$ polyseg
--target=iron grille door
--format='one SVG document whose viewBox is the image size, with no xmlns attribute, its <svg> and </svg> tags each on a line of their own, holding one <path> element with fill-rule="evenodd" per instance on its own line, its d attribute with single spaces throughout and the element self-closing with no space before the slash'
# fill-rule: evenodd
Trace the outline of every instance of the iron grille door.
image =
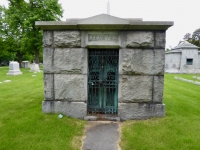
<svg viewBox="0 0 200 150">
<path fill-rule="evenodd" d="M 104 49 L 103 50 L 97 49 L 89 49 L 88 64 L 89 71 L 88 80 L 88 113 L 91 114 L 115 114 L 117 113 L 118 105 L 118 68 L 119 50 L 109 49 L 108 50 Z"/>
</svg>

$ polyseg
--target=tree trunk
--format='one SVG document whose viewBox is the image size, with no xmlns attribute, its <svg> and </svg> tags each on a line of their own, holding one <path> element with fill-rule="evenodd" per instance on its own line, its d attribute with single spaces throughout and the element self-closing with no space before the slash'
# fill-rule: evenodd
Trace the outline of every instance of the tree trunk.
<svg viewBox="0 0 200 150">
<path fill-rule="evenodd" d="M 17 54 L 18 60 L 18 62 L 21 69 L 22 67 L 22 62 L 23 54 L 22 54 L 18 52 Z"/>
<path fill-rule="evenodd" d="M 39 64 L 39 49 L 35 48 L 35 63 L 38 64 Z"/>
</svg>

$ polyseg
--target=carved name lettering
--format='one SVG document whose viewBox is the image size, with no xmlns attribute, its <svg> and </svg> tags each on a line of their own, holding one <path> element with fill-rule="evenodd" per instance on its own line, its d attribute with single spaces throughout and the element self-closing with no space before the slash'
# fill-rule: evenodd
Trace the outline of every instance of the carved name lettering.
<svg viewBox="0 0 200 150">
<path fill-rule="evenodd" d="M 113 34 L 98 34 L 100 35 L 93 34 L 89 34 L 88 37 L 88 41 L 112 41 L 117 42 L 118 40 L 118 36 Z"/>
</svg>

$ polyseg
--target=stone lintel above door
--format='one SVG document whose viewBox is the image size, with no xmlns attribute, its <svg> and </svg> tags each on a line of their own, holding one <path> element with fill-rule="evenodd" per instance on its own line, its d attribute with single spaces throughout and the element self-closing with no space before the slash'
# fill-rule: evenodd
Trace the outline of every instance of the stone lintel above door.
<svg viewBox="0 0 200 150">
<path fill-rule="evenodd" d="M 92 32 L 82 32 L 81 37 L 82 41 L 81 43 L 81 47 L 92 48 L 120 48 L 121 46 L 120 42 L 119 33 L 114 31 L 104 31 L 100 32 L 94 31 L 90 31 Z"/>
</svg>

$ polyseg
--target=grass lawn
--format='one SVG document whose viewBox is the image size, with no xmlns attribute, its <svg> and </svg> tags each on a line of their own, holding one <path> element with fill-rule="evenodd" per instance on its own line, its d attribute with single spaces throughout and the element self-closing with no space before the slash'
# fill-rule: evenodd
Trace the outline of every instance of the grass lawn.
<svg viewBox="0 0 200 150">
<path fill-rule="evenodd" d="M 165 74 L 164 95 L 164 102 L 166 106 L 166 117 L 162 118 L 155 118 L 147 120 L 141 121 L 127 121 L 122 124 L 122 135 L 120 145 L 122 148 L 122 150 L 200 150 L 200 86 L 174 79 L 174 76 L 177 76 L 193 80 L 192 76 L 200 76 L 200 74 L 196 75 L 192 75 L 184 74 L 183 75 L 177 74 Z"/>
<path fill-rule="evenodd" d="M 74 119 L 66 116 L 62 119 L 58 119 L 58 114 L 43 114 L 41 108 L 43 99 L 43 73 L 36 73 L 34 78 L 32 76 L 34 73 L 29 72 L 29 69 L 20 69 L 23 73 L 22 75 L 14 76 L 7 76 L 6 74 L 8 71 L 8 67 L 0 67 L 0 82 L 7 80 L 11 80 L 11 82 L 5 83 L 4 82 L 0 84 L 0 150 L 67 150 L 80 149 L 81 145 L 81 140 L 83 133 L 85 122 L 80 120 Z"/>
<path fill-rule="evenodd" d="M 42 114 L 41 104 L 43 100 L 43 73 L 36 73 L 34 78 L 33 73 L 29 72 L 29 69 L 20 69 L 23 73 L 22 75 L 14 76 L 7 76 L 8 67 L 0 68 L 0 82 L 7 80 L 11 80 L 11 82 L 6 83 L 4 82 L 0 84 L 0 150 L 65 150 L 81 149 L 81 140 L 86 122 L 81 120 L 74 119 L 66 116 L 62 119 L 58 119 L 58 114 Z M 199 150 L 200 148 L 200 86 L 174 79 L 174 76 L 177 76 L 192 80 L 193 75 L 165 74 L 165 81 L 164 102 L 166 105 L 166 117 L 162 118 L 156 118 L 140 121 L 126 121 L 120 124 L 122 128 L 121 135 L 121 140 L 120 145 L 123 150 Z"/>
</svg>

